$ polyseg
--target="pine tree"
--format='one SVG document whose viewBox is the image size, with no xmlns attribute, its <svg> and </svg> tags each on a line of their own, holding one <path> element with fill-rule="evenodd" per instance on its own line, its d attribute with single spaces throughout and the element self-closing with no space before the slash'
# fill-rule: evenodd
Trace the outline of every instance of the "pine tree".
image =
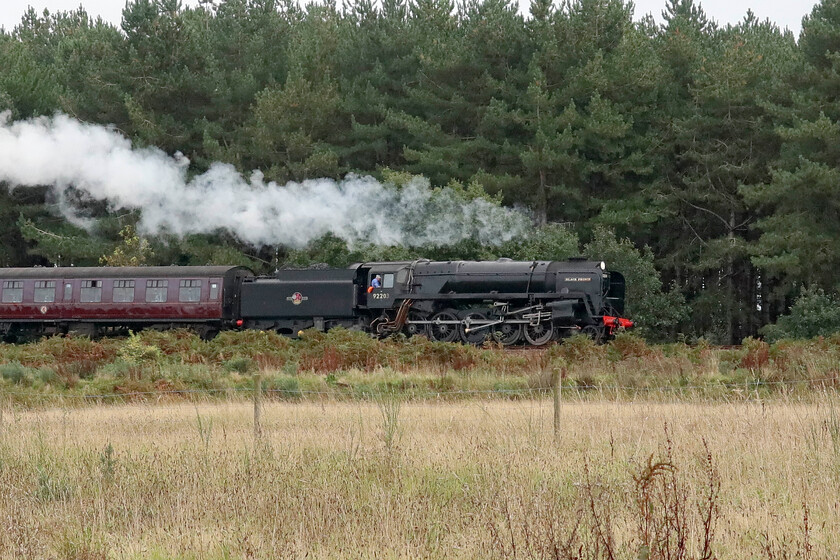
<svg viewBox="0 0 840 560">
<path fill-rule="evenodd" d="M 836 272 L 840 264 L 840 223 L 837 219 L 840 211 L 840 89 L 840 1 L 824 0 L 804 19 L 800 45 L 804 61 L 794 67 L 790 84 L 799 85 L 790 110 L 778 110 L 782 144 L 779 158 L 773 169 L 772 175 L 766 183 L 744 188 L 743 193 L 748 202 L 764 215 L 756 224 L 761 235 L 756 244 L 754 262 L 765 271 L 768 278 L 778 281 L 778 297 L 792 297 L 805 285 L 838 291 L 840 287 Z"/>
</svg>

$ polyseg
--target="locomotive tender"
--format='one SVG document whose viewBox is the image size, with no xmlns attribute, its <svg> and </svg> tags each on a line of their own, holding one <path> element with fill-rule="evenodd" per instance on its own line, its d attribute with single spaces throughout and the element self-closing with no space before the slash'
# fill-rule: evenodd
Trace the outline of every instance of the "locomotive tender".
<svg viewBox="0 0 840 560">
<path fill-rule="evenodd" d="M 305 270 L 281 270 L 269 277 L 257 277 L 245 267 L 152 267 L 30 268 L 0 269 L 0 334 L 9 339 L 29 335 L 58 334 L 72 331 L 92 336 L 150 328 L 162 329 L 188 327 L 207 337 L 225 329 L 262 329 L 293 336 L 308 328 L 326 330 L 338 326 L 363 330 L 383 337 L 400 331 L 408 335 L 423 335 L 438 341 L 478 344 L 490 339 L 507 346 L 524 342 L 537 347 L 570 332 L 582 331 L 598 341 L 611 337 L 616 329 L 633 327 L 633 321 L 623 318 L 625 285 L 622 274 L 606 270 L 605 264 L 576 258 L 566 261 L 500 261 L 416 261 L 357 263 L 345 269 Z M 372 287 L 372 280 L 378 276 L 380 285 Z"/>
</svg>

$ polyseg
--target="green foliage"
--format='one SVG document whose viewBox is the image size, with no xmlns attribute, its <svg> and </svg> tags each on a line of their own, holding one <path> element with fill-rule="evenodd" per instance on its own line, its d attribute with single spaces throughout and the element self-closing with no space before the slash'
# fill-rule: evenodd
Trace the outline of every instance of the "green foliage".
<svg viewBox="0 0 840 560">
<path fill-rule="evenodd" d="M 34 246 L 30 252 L 46 259 L 50 262 L 65 266 L 71 265 L 86 266 L 95 266 L 99 264 L 99 258 L 111 249 L 111 245 L 108 241 L 101 238 L 92 237 L 80 228 L 65 222 L 56 222 L 55 217 L 40 217 L 38 222 L 28 218 L 21 214 L 17 223 L 19 235 Z"/>
<path fill-rule="evenodd" d="M 149 241 L 138 236 L 133 226 L 126 226 L 120 231 L 119 235 L 122 241 L 114 250 L 112 254 L 100 257 L 100 263 L 106 266 L 131 266 L 135 267 L 147 264 L 150 259 L 154 257 L 154 253 L 150 247 Z"/>
<path fill-rule="evenodd" d="M 385 447 L 386 453 L 390 456 L 394 451 L 396 446 L 399 442 L 401 436 L 402 430 L 400 423 L 401 403 L 399 396 L 391 394 L 383 394 L 378 399 L 378 404 L 382 418 L 382 431 L 380 437 Z"/>
<path fill-rule="evenodd" d="M 616 335 L 614 340 L 609 344 L 608 353 L 616 359 L 621 360 L 631 358 L 647 358 L 652 357 L 656 353 L 646 342 L 644 338 L 637 334 L 632 332 L 621 332 Z"/>
<path fill-rule="evenodd" d="M 11 362 L 0 365 L 0 375 L 3 379 L 15 384 L 23 384 L 28 381 L 25 368 L 18 362 Z"/>
<path fill-rule="evenodd" d="M 278 398 L 286 400 L 299 400 L 304 395 L 301 391 L 300 382 L 295 376 L 283 376 L 277 376 L 264 381 L 264 390 L 269 398 Z"/>
<path fill-rule="evenodd" d="M 103 481 L 107 484 L 112 482 L 114 478 L 117 462 L 116 458 L 114 456 L 114 449 L 110 441 L 100 454 L 99 459 L 101 473 Z"/>
<path fill-rule="evenodd" d="M 159 347 L 146 344 L 141 336 L 130 332 L 129 336 L 119 348 L 118 355 L 125 362 L 132 365 L 153 364 L 158 362 L 163 354 Z"/>
<path fill-rule="evenodd" d="M 47 468 L 39 468 L 37 479 L 37 487 L 34 493 L 34 497 L 39 503 L 61 502 L 65 502 L 69 500 L 75 492 L 75 488 L 65 479 L 56 477 Z"/>
<path fill-rule="evenodd" d="M 315 177 L 337 177 L 339 173 L 337 153 L 323 141 L 334 134 L 341 123 L 338 117 L 340 99 L 334 85 L 325 80 L 320 83 L 313 83 L 299 75 L 290 75 L 283 88 L 273 88 L 264 90 L 257 95 L 252 126 L 254 145 L 251 154 L 269 167 L 267 178 L 283 183 L 292 180 L 298 181 Z"/>
<path fill-rule="evenodd" d="M 650 251 L 640 251 L 627 239 L 618 240 L 612 231 L 602 228 L 595 229 L 594 238 L 585 246 L 585 252 L 592 258 L 600 258 L 607 262 L 610 269 L 618 271 L 624 275 L 627 287 L 625 315 L 638 323 L 638 331 L 647 336 L 662 339 L 674 339 L 677 333 L 677 325 L 687 315 L 682 294 L 673 285 L 669 291 L 664 291 L 660 275 L 655 266 L 653 255 Z"/>
<path fill-rule="evenodd" d="M 59 378 L 55 370 L 49 367 L 42 367 L 37 370 L 36 374 L 38 379 L 42 384 L 47 385 L 54 384 L 58 382 Z"/>
<path fill-rule="evenodd" d="M 561 358 L 567 362 L 579 362 L 586 361 L 593 358 L 600 358 L 603 354 L 601 348 L 592 338 L 584 334 L 577 333 L 566 339 L 555 353 L 557 357 Z"/>
<path fill-rule="evenodd" d="M 344 399 L 450 399 L 469 398 L 478 392 L 502 398 L 532 397 L 533 391 L 552 388 L 552 372 L 561 372 L 564 386 L 584 393 L 589 391 L 682 390 L 688 386 L 706 396 L 732 395 L 732 391 L 786 392 L 823 386 L 840 361 L 840 333 L 808 340 L 783 339 L 772 344 L 749 337 L 740 348 L 716 348 L 703 339 L 691 347 L 684 344 L 651 345 L 634 332 L 619 333 L 611 343 L 597 344 L 584 334 L 576 334 L 542 352 L 509 352 L 491 345 L 484 348 L 431 341 L 423 337 L 376 339 L 357 331 L 338 329 L 326 333 L 307 331 L 296 341 L 270 333 L 226 332 L 213 341 L 205 341 L 187 331 L 157 332 L 153 336 L 91 342 L 85 339 L 59 338 L 21 345 L 0 345 L 0 395 L 24 403 L 52 403 L 51 397 L 96 395 L 97 403 L 110 396 L 135 399 L 201 399 L 246 396 L 253 388 L 253 376 L 244 374 L 260 371 L 267 399 L 300 400 L 329 398 Z M 382 426 L 394 449 L 400 425 L 388 403 L 388 426 Z M 200 414 L 197 420 L 201 441 L 209 441 L 211 426 Z M 52 495 L 51 487 L 58 483 L 45 469 L 44 494 Z M 147 361 L 127 362 L 123 357 L 141 352 Z M 79 398 L 63 402 L 87 402 Z"/>
<path fill-rule="evenodd" d="M 243 374 L 248 373 L 253 367 L 253 363 L 249 358 L 241 357 L 237 357 L 226 361 L 222 365 L 225 370 L 229 372 L 235 372 Z"/>
<path fill-rule="evenodd" d="M 576 233 L 570 228 L 557 224 L 549 224 L 529 231 L 526 236 L 506 243 L 499 249 L 499 253 L 505 257 L 524 260 L 562 260 L 579 255 L 579 242 Z"/>
<path fill-rule="evenodd" d="M 65 200 L 94 225 L 84 230 L 55 217 L 46 188 L 0 189 L 0 264 L 5 266 L 127 264 L 242 264 L 258 271 L 317 263 L 342 266 L 354 261 L 424 257 L 446 259 L 561 259 L 581 253 L 578 240 L 590 240 L 583 251 L 628 276 L 628 313 L 650 339 L 707 337 L 718 342 L 737 343 L 788 312 L 789 298 L 806 285 L 837 293 L 840 135 L 840 69 L 840 13 L 834 0 L 821 0 L 804 20 L 801 41 L 750 14 L 737 24 L 720 29 L 694 0 L 667 0 L 661 24 L 634 21 L 629 1 L 533 1 L 527 19 L 510 2 L 386 1 L 379 7 L 363 1 L 344 4 L 230 0 L 188 6 L 174 1 L 130 0 L 118 27 L 90 18 L 83 9 L 54 14 L 28 10 L 12 33 L 0 33 L 0 110 L 17 119 L 63 112 L 88 122 L 114 126 L 139 147 L 152 146 L 190 158 L 190 176 L 221 160 L 280 182 L 358 173 L 376 175 L 399 188 L 420 176 L 443 187 L 422 214 L 474 198 L 526 207 L 539 227 L 498 248 L 469 239 L 450 246 L 418 247 L 351 246 L 329 235 L 300 250 L 245 247 L 231 234 L 138 238 L 125 227 L 139 218 L 80 196 Z M 401 217 L 410 232 L 423 215 Z M 191 360 L 211 359 L 191 350 Z"/>
<path fill-rule="evenodd" d="M 805 289 L 792 306 L 789 314 L 780 317 L 776 324 L 768 325 L 762 329 L 762 333 L 768 341 L 774 342 L 783 339 L 806 339 L 821 336 L 827 336 L 840 332 L 840 298 L 835 294 L 828 294 L 820 288 L 811 287 Z"/>
</svg>

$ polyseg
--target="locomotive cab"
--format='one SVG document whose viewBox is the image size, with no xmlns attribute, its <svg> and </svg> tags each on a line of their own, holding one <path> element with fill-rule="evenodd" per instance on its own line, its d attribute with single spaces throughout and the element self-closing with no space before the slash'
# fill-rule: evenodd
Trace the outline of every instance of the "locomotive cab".
<svg viewBox="0 0 840 560">
<path fill-rule="evenodd" d="M 358 269 L 358 277 L 364 280 L 361 287 L 364 293 L 367 307 L 371 309 L 385 309 L 393 307 L 398 300 L 409 291 L 409 285 L 412 262 L 385 262 L 383 263 L 366 263 Z M 373 280 L 378 277 L 378 284 Z"/>
</svg>

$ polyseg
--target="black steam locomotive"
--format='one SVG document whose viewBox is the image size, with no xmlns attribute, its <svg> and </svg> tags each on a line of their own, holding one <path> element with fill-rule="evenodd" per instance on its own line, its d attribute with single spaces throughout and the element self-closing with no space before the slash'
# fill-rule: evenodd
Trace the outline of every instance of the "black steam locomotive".
<svg viewBox="0 0 840 560">
<path fill-rule="evenodd" d="M 257 277 L 244 267 L 220 267 L 34 268 L 0 269 L 0 335 L 9 340 L 35 335 L 76 332 L 93 336 L 150 328 L 162 329 L 189 327 L 208 337 L 221 330 L 238 328 L 272 330 L 292 336 L 307 328 L 326 330 L 336 326 L 363 330 L 383 337 L 400 332 L 410 335 L 424 335 L 438 341 L 477 344 L 489 339 L 508 346 L 523 342 L 538 346 L 570 332 L 581 331 L 600 341 L 612 336 L 616 329 L 633 327 L 633 321 L 623 318 L 625 286 L 623 275 L 605 270 L 605 264 L 583 260 L 517 262 L 503 259 L 489 262 L 451 261 L 434 263 L 428 260 L 360 263 L 345 269 L 307 270 L 282 270 L 270 277 Z"/>
<path fill-rule="evenodd" d="M 339 325 L 349 328 L 360 328 L 381 336 L 402 332 L 411 335 L 424 335 L 436 341 L 478 344 L 490 339 L 507 346 L 525 342 L 538 347 L 571 332 L 583 332 L 600 341 L 611 337 L 618 328 L 632 328 L 633 322 L 620 316 L 624 313 L 625 281 L 620 273 L 607 271 L 604 263 L 584 260 L 519 262 L 508 259 L 481 262 L 461 261 L 432 262 L 427 260 L 359 263 L 347 269 L 280 271 L 272 278 L 244 279 L 241 291 L 241 314 L 244 328 L 273 329 L 291 336 L 306 328 L 327 329 Z"/>
</svg>

